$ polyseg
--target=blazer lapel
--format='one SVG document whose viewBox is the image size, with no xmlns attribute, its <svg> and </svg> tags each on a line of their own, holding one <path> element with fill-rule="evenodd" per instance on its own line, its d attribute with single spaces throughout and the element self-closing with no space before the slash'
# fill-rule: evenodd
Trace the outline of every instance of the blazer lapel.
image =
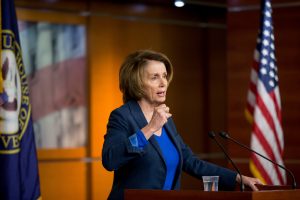
<svg viewBox="0 0 300 200">
<path fill-rule="evenodd" d="M 180 145 L 176 139 L 175 138 L 174 134 L 176 134 L 176 130 L 173 129 L 170 125 L 170 123 L 174 123 L 170 121 L 168 121 L 164 126 L 167 132 L 167 133 L 171 139 L 173 143 L 177 149 L 180 155 L 180 159 L 182 158 Z"/>
<path fill-rule="evenodd" d="M 128 104 L 133 117 L 137 124 L 140 129 L 141 129 L 147 125 L 148 123 L 139 105 L 136 101 L 129 101 Z M 158 143 L 157 142 L 154 136 L 151 136 L 148 141 L 154 148 L 157 151 L 161 158 L 164 162 L 165 166 L 166 164 L 164 158 Z"/>
<path fill-rule="evenodd" d="M 171 139 L 173 143 L 177 149 L 179 154 L 179 166 L 177 167 L 173 183 L 172 187 L 173 189 L 179 180 L 181 172 L 181 170 L 183 163 L 183 159 L 182 152 L 180 146 L 180 145 L 176 139 L 174 135 L 175 134 L 177 134 L 175 129 L 169 124 L 174 122 L 170 120 L 168 120 L 168 121 L 164 126 L 167 132 L 167 133 Z"/>
<path fill-rule="evenodd" d="M 166 164 L 162 153 L 158 143 L 155 138 L 154 136 L 151 136 L 148 141 L 150 142 L 150 143 L 158 153 L 161 158 L 163 161 L 166 167 Z"/>
</svg>

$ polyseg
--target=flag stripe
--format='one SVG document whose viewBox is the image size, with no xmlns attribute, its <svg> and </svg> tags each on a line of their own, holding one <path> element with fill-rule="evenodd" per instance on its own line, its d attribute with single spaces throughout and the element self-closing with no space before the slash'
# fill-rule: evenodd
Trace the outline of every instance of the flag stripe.
<svg viewBox="0 0 300 200">
<path fill-rule="evenodd" d="M 264 113 L 269 115 L 268 121 L 271 125 L 272 123 L 272 128 L 274 132 L 274 136 L 276 139 L 277 144 L 279 145 L 278 148 L 280 148 L 281 155 L 282 155 L 283 149 L 283 133 L 281 125 L 281 121 L 282 120 L 278 119 L 278 114 L 276 114 L 276 107 L 280 107 L 275 105 L 277 104 L 276 103 L 272 97 L 273 96 L 273 92 L 268 93 L 265 89 L 265 87 L 261 86 L 260 88 L 262 91 L 260 97 L 261 97 L 261 101 L 265 107 L 267 113 Z M 260 106 L 260 104 L 258 101 L 258 106 Z M 275 90 L 277 89 L 278 91 L 278 86 Z"/>
<path fill-rule="evenodd" d="M 252 69 L 251 72 L 251 81 L 249 87 L 248 95 L 247 100 L 247 109 L 250 114 L 253 115 L 254 109 L 254 107 L 256 103 L 257 88 L 256 87 L 257 77 L 257 73 L 256 71 Z"/>
<path fill-rule="evenodd" d="M 270 111 L 266 106 L 266 105 L 262 99 L 261 100 L 261 96 L 258 96 L 257 98 L 257 102 L 258 106 L 261 111 L 263 115 L 263 116 L 268 124 L 270 128 L 271 129 L 276 141 L 277 147 L 279 149 L 280 155 L 282 152 L 282 146 L 278 138 L 278 131 L 276 131 L 275 124 L 276 122 L 273 121 L 274 118 L 271 115 L 269 111 Z"/>
<path fill-rule="evenodd" d="M 254 175 L 256 177 L 261 180 L 262 184 L 264 184 L 265 186 L 266 182 L 262 176 L 260 172 L 257 168 L 257 166 L 253 163 L 253 159 L 249 161 L 250 169 L 250 170 Z"/>
<path fill-rule="evenodd" d="M 256 137 L 257 137 L 260 135 L 261 135 L 265 138 L 266 144 L 268 144 L 273 147 L 271 148 L 274 156 L 273 158 L 270 153 L 269 157 L 276 162 L 280 163 L 282 159 L 279 150 L 276 146 L 275 138 L 273 136 L 272 131 L 268 126 L 267 121 L 266 123 L 265 117 L 264 119 L 261 112 L 258 108 L 256 111 L 256 115 L 255 119 L 259 119 L 259 121 L 255 121 L 254 125 L 253 126 L 253 132 Z M 262 146 L 263 149 L 268 147 L 266 147 L 266 146 Z M 266 132 L 268 133 L 270 134 L 266 134 Z M 265 131 L 262 131 L 263 130 Z"/>
<path fill-rule="evenodd" d="M 281 155 L 279 150 L 278 149 L 278 145 L 277 145 L 275 137 L 273 137 L 274 135 L 273 131 L 270 127 L 263 114 L 259 107 L 256 107 L 255 112 L 255 118 L 253 126 L 254 133 L 256 133 L 256 126 L 259 127 L 260 130 L 263 130 L 263 134 L 266 138 L 266 139 L 274 148 L 274 153 L 275 151 L 278 155 L 279 156 Z"/>
<path fill-rule="evenodd" d="M 255 135 L 259 142 L 266 153 L 267 157 L 272 160 L 278 160 L 275 157 L 272 147 L 270 145 L 263 134 L 259 128 L 256 125 L 254 129 L 256 134 Z M 278 166 L 271 166 L 275 168 L 278 178 L 281 184 L 283 184 L 284 181 L 283 180 L 282 174 L 279 171 L 279 170 Z"/>
<path fill-rule="evenodd" d="M 278 175 L 275 170 L 275 165 L 263 158 L 258 156 L 256 156 L 256 159 L 259 161 L 266 171 L 267 176 L 270 178 L 271 182 L 268 182 L 268 184 L 280 184 L 279 181 Z M 256 146 L 256 148 L 255 150 L 259 152 L 267 157 L 269 157 L 268 156 L 265 150 L 259 140 L 254 133 L 252 136 L 251 141 L 254 146 Z M 280 168 L 279 170 L 282 175 L 286 174 L 284 170 Z M 282 159 L 281 161 L 278 161 L 276 162 L 282 165 L 283 163 Z M 283 178 L 284 182 L 286 181 L 286 177 L 284 175 Z M 257 154 L 255 154 L 250 155 L 253 156 Z M 252 162 L 252 157 L 251 160 Z M 265 179 L 267 179 L 266 177 Z"/>
<path fill-rule="evenodd" d="M 281 121 L 281 112 L 280 103 L 279 90 L 277 89 L 273 92 L 275 93 L 271 93 L 270 96 L 272 99 L 274 103 L 276 114 L 279 121 Z"/>
<path fill-rule="evenodd" d="M 268 183 L 272 182 L 272 181 L 269 175 L 263 166 L 257 158 L 258 157 L 254 154 L 252 154 L 251 159 L 251 160 L 261 175 L 264 180 L 264 182 Z"/>
</svg>

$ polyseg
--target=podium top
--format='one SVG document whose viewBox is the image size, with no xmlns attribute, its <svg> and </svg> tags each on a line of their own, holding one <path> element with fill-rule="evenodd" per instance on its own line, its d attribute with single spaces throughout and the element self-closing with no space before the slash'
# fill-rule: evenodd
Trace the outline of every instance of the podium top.
<svg viewBox="0 0 300 200">
<path fill-rule="evenodd" d="M 182 199 L 187 200 L 195 200 L 199 199 L 203 200 L 207 199 L 214 200 L 222 200 L 226 199 L 235 200 L 281 200 L 300 199 L 300 189 L 295 189 L 293 190 L 266 190 L 254 192 L 252 191 L 246 191 L 242 192 L 238 191 L 225 191 L 211 192 L 207 192 L 196 190 L 173 190 L 169 191 L 159 190 L 125 190 L 125 200 L 141 200 L 139 199 L 148 200 L 171 200 L 169 199 L 176 200 Z"/>
<path fill-rule="evenodd" d="M 292 190 L 293 188 L 293 186 L 291 185 L 256 185 L 257 187 L 260 191 L 271 190 Z"/>
</svg>

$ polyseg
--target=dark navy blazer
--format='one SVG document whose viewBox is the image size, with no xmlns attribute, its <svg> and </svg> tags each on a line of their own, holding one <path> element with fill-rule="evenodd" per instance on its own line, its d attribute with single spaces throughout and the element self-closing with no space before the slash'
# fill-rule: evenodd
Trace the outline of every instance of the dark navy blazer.
<svg viewBox="0 0 300 200">
<path fill-rule="evenodd" d="M 114 177 L 113 184 L 109 199 L 123 199 L 124 189 L 162 189 L 166 178 L 166 165 L 160 148 L 154 137 L 149 138 L 149 143 L 142 149 L 132 146 L 128 138 L 147 125 L 147 122 L 139 105 L 136 101 L 130 101 L 120 107 L 114 110 L 110 115 L 104 142 L 102 153 L 102 162 L 104 167 L 110 171 L 114 171 Z M 199 179 L 204 175 L 219 175 L 219 190 L 233 190 L 235 186 L 236 173 L 230 170 L 204 161 L 198 158 L 192 151 L 183 141 L 181 137 L 178 133 L 171 117 L 164 126 L 169 136 L 173 142 L 179 153 L 179 164 L 174 178 L 173 189 L 179 189 L 182 170 Z"/>
</svg>

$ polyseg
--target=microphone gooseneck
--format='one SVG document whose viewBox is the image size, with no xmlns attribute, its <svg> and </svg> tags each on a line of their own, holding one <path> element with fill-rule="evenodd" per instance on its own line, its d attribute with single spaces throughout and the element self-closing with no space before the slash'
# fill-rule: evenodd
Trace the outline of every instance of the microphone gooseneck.
<svg viewBox="0 0 300 200">
<path fill-rule="evenodd" d="M 215 133 L 213 131 L 209 131 L 208 134 L 210 138 L 212 138 L 221 149 L 225 155 L 226 157 L 231 163 L 239 175 L 240 177 L 240 190 L 243 191 L 244 191 L 244 186 L 242 176 L 239 170 L 233 161 L 229 156 L 227 152 L 223 146 L 224 145 L 221 145 L 215 137 Z"/>
<path fill-rule="evenodd" d="M 292 187 L 294 189 L 296 189 L 296 185 L 297 186 L 295 178 L 292 172 L 288 169 L 282 165 L 279 164 L 270 159 L 254 150 L 243 144 L 233 138 L 229 136 L 229 134 L 223 131 L 221 132 L 219 132 L 219 134 L 222 138 L 227 139 L 228 139 L 233 142 L 242 147 L 256 154 L 272 163 L 277 166 L 283 169 L 288 172 L 288 173 L 292 178 L 293 182 Z"/>
</svg>

